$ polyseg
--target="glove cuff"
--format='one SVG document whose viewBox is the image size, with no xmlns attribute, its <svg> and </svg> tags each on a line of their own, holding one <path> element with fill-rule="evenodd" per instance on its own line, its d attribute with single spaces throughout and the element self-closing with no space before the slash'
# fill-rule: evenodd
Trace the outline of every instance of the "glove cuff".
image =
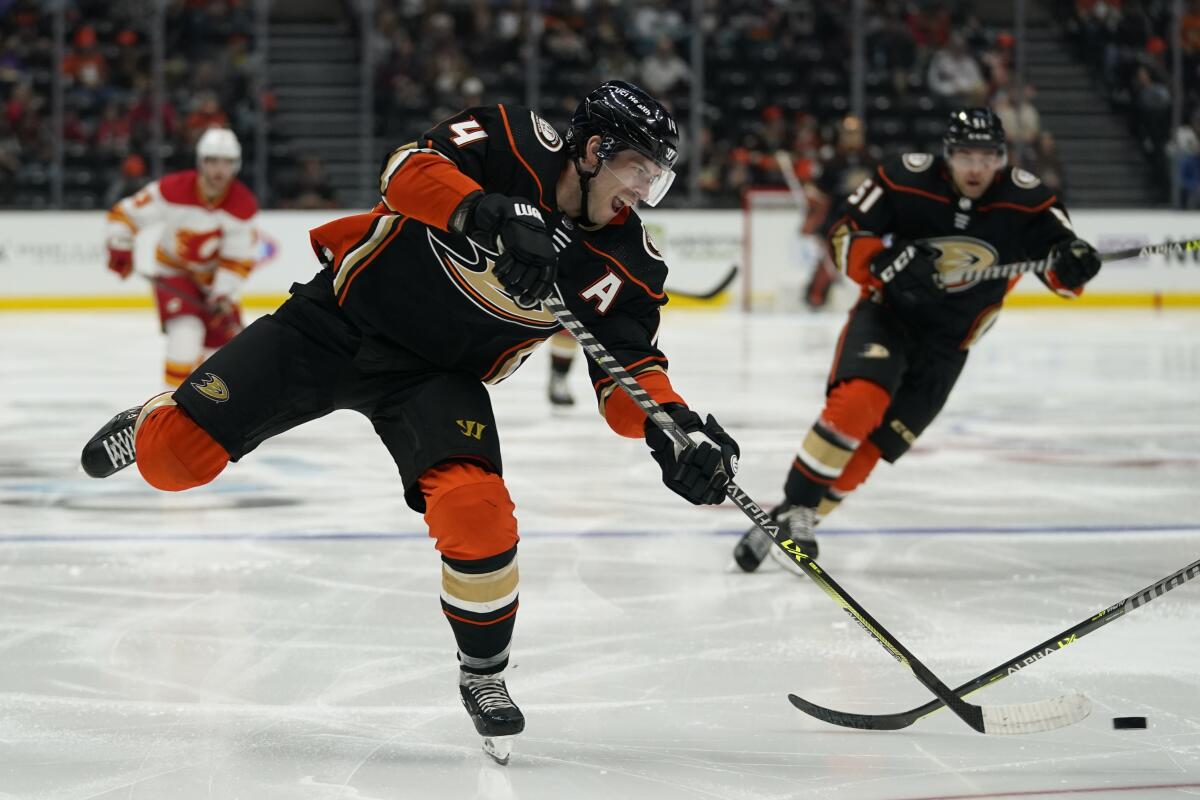
<svg viewBox="0 0 1200 800">
<path fill-rule="evenodd" d="M 484 196 L 483 191 L 473 191 L 467 194 L 451 214 L 448 227 L 451 232 L 463 235 L 469 235 L 474 233 L 474 214 L 477 206 Z"/>
<path fill-rule="evenodd" d="M 684 404 L 680 403 L 666 403 L 661 406 L 679 427 L 686 433 L 701 429 L 703 425 L 701 418 Z M 648 414 L 644 421 L 643 427 L 644 435 L 650 436 L 661 431 Z"/>
</svg>

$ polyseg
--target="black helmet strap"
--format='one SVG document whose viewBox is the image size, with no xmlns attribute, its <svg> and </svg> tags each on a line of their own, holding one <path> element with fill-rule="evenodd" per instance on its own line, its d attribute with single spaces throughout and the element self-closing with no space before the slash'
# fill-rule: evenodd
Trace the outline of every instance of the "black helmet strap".
<svg viewBox="0 0 1200 800">
<path fill-rule="evenodd" d="M 573 162 L 578 176 L 581 193 L 581 206 L 579 215 L 575 220 L 581 227 L 594 227 L 595 223 L 590 218 L 588 207 L 589 187 L 590 181 L 598 175 L 603 165 L 604 159 L 598 148 L 597 156 L 598 162 L 596 167 L 589 172 L 582 167 L 582 160 L 587 154 L 587 144 L 591 137 L 590 135 L 581 142 L 583 152 L 575 151 Z"/>
</svg>

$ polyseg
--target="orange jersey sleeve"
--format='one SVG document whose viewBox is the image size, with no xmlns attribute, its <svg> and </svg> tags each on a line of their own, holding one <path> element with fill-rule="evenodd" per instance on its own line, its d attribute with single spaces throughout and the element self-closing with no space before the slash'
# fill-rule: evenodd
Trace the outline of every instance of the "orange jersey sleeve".
<svg viewBox="0 0 1200 800">
<path fill-rule="evenodd" d="M 389 211 L 409 217 L 442 230 L 448 230 L 451 216 L 469 194 L 483 191 L 477 182 L 461 172 L 456 164 L 437 150 L 417 147 L 415 142 L 396 149 L 388 158 L 381 176 L 380 189 L 384 204 Z"/>
<path fill-rule="evenodd" d="M 614 383 L 610 381 L 607 386 L 598 389 L 598 393 L 601 412 L 609 426 L 619 435 L 630 438 L 644 438 L 644 425 L 647 415 L 629 396 Z M 680 395 L 674 390 L 666 373 L 660 367 L 652 366 L 635 376 L 639 385 L 660 405 L 670 403 L 686 404 Z"/>
</svg>

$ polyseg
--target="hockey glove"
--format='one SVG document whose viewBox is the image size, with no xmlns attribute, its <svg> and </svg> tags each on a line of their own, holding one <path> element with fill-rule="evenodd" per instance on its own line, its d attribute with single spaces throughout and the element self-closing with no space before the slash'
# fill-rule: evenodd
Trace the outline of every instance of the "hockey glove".
<svg viewBox="0 0 1200 800">
<path fill-rule="evenodd" d="M 133 271 L 133 266 L 132 251 L 116 249 L 108 247 L 108 269 L 119 275 L 122 279 L 126 279 Z"/>
<path fill-rule="evenodd" d="M 243 329 L 239 306 L 230 298 L 223 296 L 208 299 L 206 325 L 208 330 L 218 339 L 231 339 Z"/>
<path fill-rule="evenodd" d="M 1091 244 L 1081 239 L 1068 239 L 1058 243 L 1051 249 L 1050 256 L 1053 273 L 1061 284 L 1069 289 L 1076 290 L 1082 287 L 1100 271 L 1101 263 L 1097 251 Z"/>
<path fill-rule="evenodd" d="M 693 504 L 720 504 L 726 496 L 725 487 L 736 474 L 740 449 L 736 442 L 726 433 L 710 414 L 703 423 L 698 414 L 679 404 L 667 404 L 663 408 L 696 445 L 681 450 L 672 439 L 648 418 L 645 423 L 645 439 L 662 470 L 664 485 Z"/>
<path fill-rule="evenodd" d="M 885 297 L 897 305 L 908 306 L 932 303 L 941 299 L 945 293 L 936 264 L 939 251 L 922 243 L 900 241 L 876 255 L 870 263 L 870 273 L 882 283 Z"/>
<path fill-rule="evenodd" d="M 541 214 L 534 204 L 520 198 L 514 198 L 499 194 L 487 194 L 477 200 L 471 213 L 471 221 L 468 227 L 470 236 L 500 251 L 493 269 L 494 275 L 521 307 L 530 308 L 549 296 L 555 285 L 557 255 Z"/>
</svg>

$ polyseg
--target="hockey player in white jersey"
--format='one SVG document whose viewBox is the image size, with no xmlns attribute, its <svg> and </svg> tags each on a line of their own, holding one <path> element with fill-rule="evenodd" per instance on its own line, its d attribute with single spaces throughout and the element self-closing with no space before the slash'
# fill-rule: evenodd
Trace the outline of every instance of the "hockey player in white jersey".
<svg viewBox="0 0 1200 800">
<path fill-rule="evenodd" d="M 168 174 L 114 205 L 107 215 L 108 268 L 125 280 L 134 272 L 133 253 L 136 234 L 150 225 L 163 224 L 156 249 L 153 269 L 144 273 L 152 280 L 157 308 L 166 341 L 164 381 L 168 388 L 177 387 L 203 358 L 229 341 L 241 328 L 239 297 L 242 285 L 255 263 L 257 201 L 251 190 L 235 177 L 241 164 L 241 148 L 235 135 L 229 129 L 211 128 L 200 137 L 196 151 L 197 168 Z"/>
</svg>

